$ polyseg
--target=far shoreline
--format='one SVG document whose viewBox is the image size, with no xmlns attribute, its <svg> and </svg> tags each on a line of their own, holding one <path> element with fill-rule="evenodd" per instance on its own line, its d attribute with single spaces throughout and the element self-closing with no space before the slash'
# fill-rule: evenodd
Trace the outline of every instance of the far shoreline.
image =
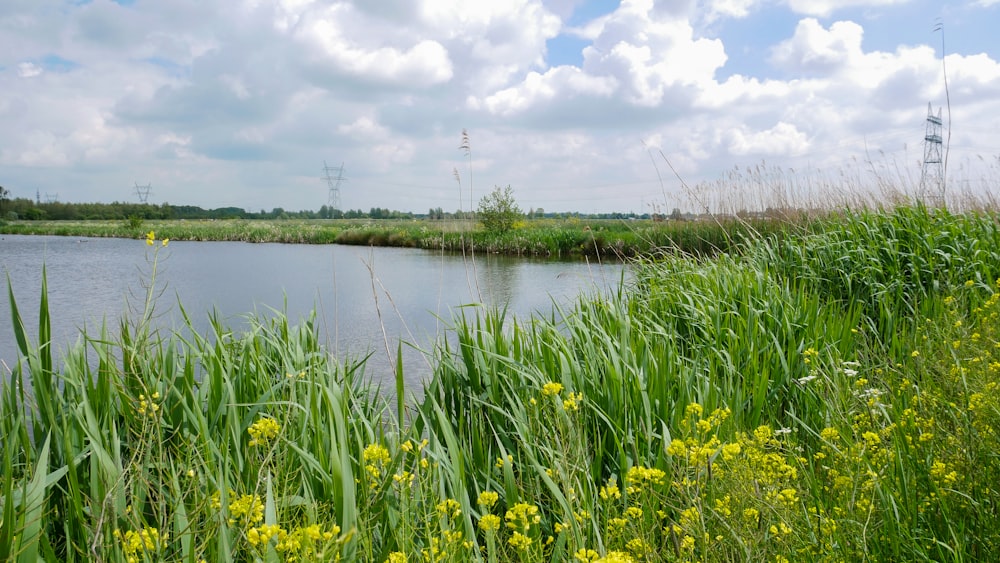
<svg viewBox="0 0 1000 563">
<path fill-rule="evenodd" d="M 235 241 L 255 243 L 316 244 L 416 248 L 457 253 L 472 252 L 536 258 L 625 260 L 671 252 L 706 256 L 729 251 L 749 237 L 780 234 L 789 228 L 802 228 L 808 221 L 783 218 L 729 218 L 721 220 L 654 220 L 587 219 L 572 217 L 563 219 L 538 219 L 520 222 L 504 233 L 488 232 L 471 220 L 389 219 L 301 219 L 279 220 L 242 219 L 208 220 L 148 220 L 140 223 L 108 220 L 24 220 L 0 222 L 0 235 L 38 235 L 141 239 L 152 229 L 158 237 L 178 241 Z"/>
</svg>

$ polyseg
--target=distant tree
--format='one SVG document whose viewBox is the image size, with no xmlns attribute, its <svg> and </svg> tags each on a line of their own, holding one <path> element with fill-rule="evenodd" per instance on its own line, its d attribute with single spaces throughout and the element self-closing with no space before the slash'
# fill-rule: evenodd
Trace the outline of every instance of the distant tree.
<svg viewBox="0 0 1000 563">
<path fill-rule="evenodd" d="M 479 204 L 477 216 L 486 230 L 493 233 L 502 234 L 510 230 L 516 221 L 522 217 L 523 213 L 516 203 L 513 194 L 512 189 L 509 185 L 505 188 L 495 187 L 493 191 L 483 197 Z"/>
<path fill-rule="evenodd" d="M 5 206 L 6 201 L 8 200 L 10 195 L 9 191 L 4 188 L 0 185 L 0 215 L 2 215 L 2 212 Z"/>
</svg>

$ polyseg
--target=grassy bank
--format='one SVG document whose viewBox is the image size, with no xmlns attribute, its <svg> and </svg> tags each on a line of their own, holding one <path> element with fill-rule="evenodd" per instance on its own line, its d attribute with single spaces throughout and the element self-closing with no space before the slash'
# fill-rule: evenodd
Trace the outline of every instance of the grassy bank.
<svg viewBox="0 0 1000 563">
<path fill-rule="evenodd" d="M 992 215 L 962 216 L 905 207 L 896 211 L 832 216 L 813 231 L 756 239 L 732 253 L 701 261 L 671 253 L 635 264 L 635 283 L 610 297 L 581 302 L 557 315 L 512 320 L 495 311 L 465 311 L 433 354 L 434 370 L 420 402 L 387 404 L 364 382 L 363 365 L 343 364 L 326 354 L 311 323 L 291 327 L 282 317 L 259 321 L 240 336 L 217 324 L 212 334 L 190 338 L 150 333 L 143 316 L 125 322 L 118 336 L 92 334 L 62 367 L 53 365 L 49 349 L 17 332 L 28 361 L 16 368 L 0 402 L 2 445 L 0 558 L 21 560 L 184 561 L 854 561 L 980 561 L 1000 550 L 1000 458 L 1000 333 L 995 322 L 1000 310 L 1000 231 Z M 30 380 L 35 398 L 25 396 L 20 377 Z M 45 300 L 39 341 L 47 341 Z"/>
<path fill-rule="evenodd" d="M 144 221 L 140 226 L 108 221 L 22 221 L 0 224 L 0 233 L 92 237 L 143 238 L 150 229 L 170 240 L 262 242 L 406 247 L 455 252 L 471 251 L 540 257 L 558 257 L 599 256 L 613 259 L 647 255 L 665 247 L 692 254 L 705 255 L 733 248 L 735 244 L 756 233 L 778 233 L 806 227 L 806 219 L 664 221 L 586 220 L 571 218 L 563 220 L 545 219 L 518 223 L 514 229 L 502 234 L 487 232 L 470 221 L 390 220 L 306 220 Z"/>
</svg>

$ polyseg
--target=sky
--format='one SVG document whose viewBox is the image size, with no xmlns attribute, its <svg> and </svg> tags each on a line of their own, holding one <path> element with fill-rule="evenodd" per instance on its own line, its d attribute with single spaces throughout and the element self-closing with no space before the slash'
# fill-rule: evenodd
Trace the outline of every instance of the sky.
<svg viewBox="0 0 1000 563">
<path fill-rule="evenodd" d="M 337 181 L 341 209 L 378 207 L 423 213 L 432 208 L 469 210 L 493 187 L 509 185 L 523 210 L 639 213 L 677 208 L 762 207 L 778 202 L 801 203 L 857 191 L 915 193 L 925 160 L 928 106 L 941 113 L 949 189 L 986 192 L 1000 185 L 1000 0 L 308 0 L 3 0 L 0 4 L 0 184 L 16 197 L 69 202 L 140 201 L 137 186 L 149 186 L 148 203 L 257 209 L 316 210 L 332 200 L 327 170 Z"/>
</svg>

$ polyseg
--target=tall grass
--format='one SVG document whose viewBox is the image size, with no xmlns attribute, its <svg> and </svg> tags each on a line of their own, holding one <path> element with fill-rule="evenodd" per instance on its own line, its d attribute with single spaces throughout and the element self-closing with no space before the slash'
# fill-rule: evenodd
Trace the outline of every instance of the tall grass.
<svg viewBox="0 0 1000 563">
<path fill-rule="evenodd" d="M 881 212 L 847 213 L 780 234 L 748 233 L 711 258 L 669 253 L 634 263 L 632 281 L 610 296 L 582 298 L 572 306 L 518 320 L 499 310 L 462 309 L 430 359 L 434 368 L 420 400 L 388 406 L 365 378 L 363 361 L 338 363 L 324 348 L 310 319 L 295 327 L 282 317 L 252 321 L 241 335 L 214 321 L 208 335 L 159 334 L 142 322 L 124 322 L 115 334 L 82 335 L 82 344 L 57 368 L 49 352 L 44 286 L 37 339 L 14 328 L 24 361 L 16 366 L 0 400 L 2 444 L 0 555 L 17 560 L 200 561 L 356 560 L 365 561 L 682 561 L 985 560 L 1000 549 L 997 482 L 1000 477 L 1000 353 L 997 231 L 992 214 L 956 215 L 915 207 Z"/>
</svg>

